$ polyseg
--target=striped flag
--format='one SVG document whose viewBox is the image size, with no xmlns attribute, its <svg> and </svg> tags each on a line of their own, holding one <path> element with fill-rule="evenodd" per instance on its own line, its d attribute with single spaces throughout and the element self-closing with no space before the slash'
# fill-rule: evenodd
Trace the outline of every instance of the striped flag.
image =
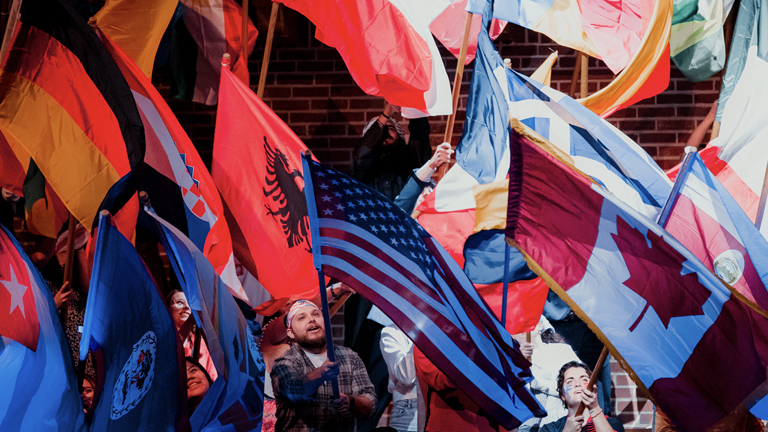
<svg viewBox="0 0 768 432">
<path fill-rule="evenodd" d="M 453 259 L 419 224 L 376 191 L 305 157 L 303 161 L 305 177 L 305 188 L 312 232 L 315 267 L 351 286 L 361 295 L 371 301 L 395 322 L 434 364 L 503 426 L 511 430 L 530 417 L 543 415 L 544 411 L 525 387 L 525 379 L 530 378 L 530 363 L 523 358 L 511 336 L 504 328 Z"/>
<path fill-rule="evenodd" d="M 12 147 L 18 146 L 32 158 L 49 184 L 69 210 L 88 230 L 92 228 L 99 209 L 106 208 L 112 211 L 123 208 L 115 217 L 123 235 L 132 236 L 138 212 L 138 200 L 134 196 L 133 181 L 137 176 L 133 175 L 144 158 L 144 133 L 139 114 L 127 84 L 94 31 L 65 0 L 24 0 L 21 5 L 19 22 L 15 24 L 14 34 L 0 72 L 0 129 Z"/>
</svg>

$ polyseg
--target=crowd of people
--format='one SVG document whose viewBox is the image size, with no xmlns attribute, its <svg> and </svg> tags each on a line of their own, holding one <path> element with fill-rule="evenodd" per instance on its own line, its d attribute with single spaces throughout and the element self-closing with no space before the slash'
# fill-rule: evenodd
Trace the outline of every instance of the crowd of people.
<svg viewBox="0 0 768 432">
<path fill-rule="evenodd" d="M 259 343 L 266 367 L 263 431 L 501 431 L 499 423 L 434 365 L 395 324 L 367 300 L 353 295 L 345 307 L 346 346 L 335 345 L 331 354 L 319 299 L 275 299 L 255 309 L 261 315 L 252 334 Z M 546 417 L 529 419 L 517 429 L 522 432 L 624 431 L 621 422 L 612 416 L 610 367 L 596 364 L 603 345 L 580 319 L 551 291 L 539 323 L 530 334 L 514 335 L 524 356 L 530 360 L 533 379 L 528 386 L 547 413 Z M 353 154 L 351 175 L 378 190 L 410 214 L 421 197 L 431 192 L 435 170 L 449 161 L 453 152 L 449 143 L 440 144 L 433 153 L 429 140 L 430 127 L 427 118 L 408 120 L 409 139 L 398 121 L 399 107 L 387 104 L 381 115 L 371 120 Z M 63 282 L 61 270 L 66 257 L 68 232 L 64 232 L 56 241 L 46 239 L 30 255 L 51 285 L 73 355 L 73 362 L 78 366 L 79 327 L 82 323 L 89 282 L 84 249 L 87 237 L 84 230 L 75 231 L 75 272 L 72 284 Z M 188 412 L 191 416 L 219 376 L 210 355 L 205 337 L 195 325 L 187 299 L 182 290 L 170 289 L 165 300 L 186 358 Z M 81 400 L 86 414 L 92 409 L 95 384 L 93 362 L 88 360 L 82 375 Z M 0 220 L 11 229 L 19 198 L 3 191 Z M 326 291 L 333 301 L 352 289 L 336 280 Z M 163 266 L 149 265 L 157 280 L 174 282 L 173 275 L 163 273 Z M 596 386 L 588 389 L 593 367 L 599 369 Z M 147 263 L 159 262 L 157 257 L 149 256 Z"/>
</svg>

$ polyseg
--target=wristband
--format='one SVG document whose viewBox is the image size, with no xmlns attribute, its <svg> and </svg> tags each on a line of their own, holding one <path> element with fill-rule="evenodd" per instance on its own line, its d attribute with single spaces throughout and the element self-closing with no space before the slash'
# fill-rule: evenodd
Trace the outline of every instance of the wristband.
<svg viewBox="0 0 768 432">
<path fill-rule="evenodd" d="M 590 411 L 590 417 L 593 418 L 597 417 L 598 416 L 603 413 L 602 408 L 598 408 L 600 409 L 597 409 Z"/>
<path fill-rule="evenodd" d="M 334 291 L 334 285 L 336 284 L 332 284 L 330 287 L 330 289 L 331 295 L 334 300 L 338 298 Z"/>
</svg>

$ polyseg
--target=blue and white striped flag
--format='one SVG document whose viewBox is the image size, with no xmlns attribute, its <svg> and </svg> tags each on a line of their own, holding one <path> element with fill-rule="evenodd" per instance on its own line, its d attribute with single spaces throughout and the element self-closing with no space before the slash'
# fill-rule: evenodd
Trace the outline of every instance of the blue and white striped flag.
<svg viewBox="0 0 768 432">
<path fill-rule="evenodd" d="M 645 150 L 612 125 L 570 97 L 512 70 L 508 70 L 507 74 L 510 90 L 509 114 L 531 128 L 571 157 L 576 167 L 587 174 L 636 211 L 655 219 L 669 196 L 672 183 Z"/>
<path fill-rule="evenodd" d="M 343 281 L 377 306 L 412 339 L 417 347 L 446 375 L 507 429 L 511 429 L 535 415 L 545 415 L 544 411 L 525 387 L 525 378 L 531 378 L 530 364 L 516 347 L 516 343 L 496 318 L 458 265 L 438 243 L 408 215 L 376 191 L 336 171 L 304 158 L 305 187 L 313 241 L 313 255 L 316 267 L 321 267 L 325 274 Z"/>
</svg>

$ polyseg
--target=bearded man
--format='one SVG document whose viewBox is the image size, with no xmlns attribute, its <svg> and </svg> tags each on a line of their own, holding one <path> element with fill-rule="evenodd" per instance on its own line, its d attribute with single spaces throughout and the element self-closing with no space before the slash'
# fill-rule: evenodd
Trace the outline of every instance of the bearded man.
<svg viewBox="0 0 768 432">
<path fill-rule="evenodd" d="M 367 419 L 374 415 L 377 401 L 373 386 L 362 361 L 354 351 L 337 345 L 334 350 L 336 362 L 328 362 L 325 324 L 320 309 L 311 301 L 299 300 L 293 304 L 285 319 L 287 334 L 292 343 L 291 348 L 275 361 L 271 374 L 277 409 L 275 431 L 354 431 L 356 419 Z M 338 380 L 340 395 L 339 399 L 334 399 L 330 382 L 334 377 Z"/>
</svg>

